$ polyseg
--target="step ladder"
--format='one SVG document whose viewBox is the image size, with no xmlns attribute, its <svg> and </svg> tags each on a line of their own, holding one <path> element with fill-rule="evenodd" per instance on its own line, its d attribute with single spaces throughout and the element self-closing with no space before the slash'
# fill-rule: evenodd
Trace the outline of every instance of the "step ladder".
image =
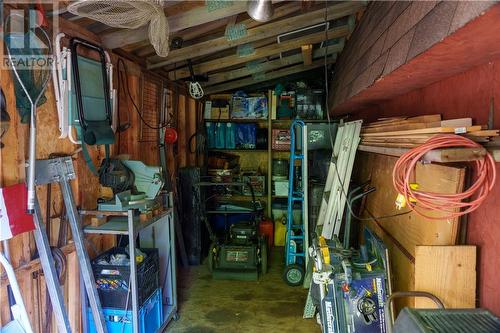
<svg viewBox="0 0 500 333">
<path fill-rule="evenodd" d="M 335 140 L 328 172 L 315 230 L 316 235 L 321 235 L 326 239 L 332 239 L 333 236 L 338 236 L 345 207 L 350 180 L 356 152 L 360 139 L 359 135 L 361 130 L 362 120 L 345 123 L 338 128 Z M 303 318 L 314 318 L 317 309 L 312 301 L 311 294 L 312 276 L 308 274 L 309 280 L 309 293 L 306 303 L 304 307 Z M 306 273 L 311 274 L 312 270 Z"/>
<path fill-rule="evenodd" d="M 301 120 L 295 120 L 291 125 L 290 131 L 291 137 L 290 157 L 289 166 L 289 184 L 288 195 L 287 218 L 287 224 L 285 248 L 286 254 L 286 266 L 294 264 L 300 264 L 307 268 L 308 260 L 308 255 L 306 254 L 308 246 L 308 175 L 307 138 L 307 125 Z M 294 222 L 293 215 L 294 204 L 298 202 L 301 206 L 301 223 Z M 295 177 L 295 169 L 296 163 L 300 165 L 300 184 Z M 300 148 L 296 149 L 298 141 Z M 301 138 L 297 141 L 297 135 Z"/>
<path fill-rule="evenodd" d="M 85 241 L 79 215 L 75 204 L 71 187 L 70 180 L 75 179 L 76 177 L 71 157 L 68 156 L 45 160 L 37 160 L 35 166 L 35 183 L 37 186 L 54 183 L 59 183 L 65 206 L 79 263 L 82 278 L 91 309 L 95 324 L 96 331 L 100 333 L 107 333 L 105 322 L 98 293 L 96 288 L 95 281 L 89 257 L 85 247 Z M 35 204 L 34 221 L 35 225 L 34 236 L 46 282 L 47 287 L 56 320 L 59 333 L 70 333 L 71 329 L 68 318 L 63 296 L 50 246 L 37 196 L 35 196 Z"/>
<path fill-rule="evenodd" d="M 316 233 L 321 235 L 327 239 L 331 239 L 333 235 L 338 236 L 344 212 L 351 175 L 357 148 L 360 140 L 360 135 L 362 120 L 345 123 L 338 128 L 337 135 L 335 141 L 324 191 L 316 226 Z"/>
</svg>

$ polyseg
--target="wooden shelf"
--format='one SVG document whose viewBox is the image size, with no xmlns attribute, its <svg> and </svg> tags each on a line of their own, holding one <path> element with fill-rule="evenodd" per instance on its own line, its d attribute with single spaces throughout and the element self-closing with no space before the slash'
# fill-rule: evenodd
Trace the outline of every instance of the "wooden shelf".
<svg viewBox="0 0 500 333">
<path fill-rule="evenodd" d="M 218 123 L 216 122 L 223 123 L 229 122 L 240 123 L 257 123 L 268 122 L 268 119 L 242 119 L 238 118 L 236 119 L 204 119 L 205 122 L 213 122 Z M 326 119 L 314 119 L 308 120 L 300 119 L 302 120 L 306 123 L 326 123 L 329 121 Z M 274 119 L 270 121 L 273 123 L 290 123 L 294 120 L 297 120 L 295 119 Z"/>
<path fill-rule="evenodd" d="M 212 148 L 207 149 L 210 151 L 231 152 L 268 152 L 268 150 L 266 149 L 224 149 Z"/>
<path fill-rule="evenodd" d="M 309 119 L 311 120 L 299 119 L 302 120 L 306 123 L 326 123 L 329 121 L 326 119 Z M 270 121 L 273 123 L 290 123 L 294 120 L 299 120 L 297 119 L 274 119 Z"/>
<path fill-rule="evenodd" d="M 225 123 L 229 122 L 234 123 L 260 123 L 264 122 L 267 123 L 268 121 L 268 119 L 204 119 L 205 122 Z"/>
</svg>

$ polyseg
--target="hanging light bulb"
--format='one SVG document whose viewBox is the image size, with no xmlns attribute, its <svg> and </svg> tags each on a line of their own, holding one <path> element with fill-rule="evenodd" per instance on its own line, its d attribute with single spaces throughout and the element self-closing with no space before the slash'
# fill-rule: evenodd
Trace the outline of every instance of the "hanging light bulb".
<svg viewBox="0 0 500 333">
<path fill-rule="evenodd" d="M 269 21 L 272 17 L 274 12 L 271 0 L 247 0 L 247 12 L 251 18 L 257 21 L 261 22 L 265 22 Z"/>
</svg>

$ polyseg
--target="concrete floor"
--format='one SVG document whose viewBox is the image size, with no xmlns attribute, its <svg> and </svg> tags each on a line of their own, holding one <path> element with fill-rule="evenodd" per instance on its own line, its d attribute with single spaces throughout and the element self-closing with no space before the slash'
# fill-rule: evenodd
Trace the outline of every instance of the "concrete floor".
<svg viewBox="0 0 500 333">
<path fill-rule="evenodd" d="M 178 278 L 179 306 L 179 319 L 168 326 L 167 332 L 178 333 L 255 333 L 277 332 L 284 333 L 302 333 L 321 332 L 315 320 L 306 320 L 302 318 L 303 309 L 307 295 L 307 290 L 300 287 L 288 287 L 281 278 L 283 255 L 279 249 L 272 252 L 269 272 L 258 281 L 253 282 L 222 280 L 213 280 L 205 265 L 190 268 L 181 270 Z"/>
</svg>

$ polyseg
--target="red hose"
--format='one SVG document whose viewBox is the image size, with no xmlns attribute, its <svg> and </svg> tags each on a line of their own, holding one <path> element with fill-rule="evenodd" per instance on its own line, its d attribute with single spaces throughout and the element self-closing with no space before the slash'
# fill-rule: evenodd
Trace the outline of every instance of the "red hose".
<svg viewBox="0 0 500 333">
<path fill-rule="evenodd" d="M 484 159 L 471 162 L 474 168 L 475 179 L 473 184 L 469 188 L 463 192 L 455 194 L 449 194 L 410 189 L 410 178 L 416 165 L 426 153 L 434 149 L 438 149 L 454 147 L 483 148 L 479 144 L 467 138 L 457 135 L 451 134 L 435 135 L 422 145 L 412 149 L 401 156 L 396 163 L 393 172 L 393 185 L 397 192 L 404 196 L 409 208 L 421 216 L 433 220 L 441 220 L 452 219 L 471 212 L 477 209 L 485 199 L 495 184 L 496 176 L 495 162 L 491 154 L 487 153 Z M 443 216 L 430 216 L 426 213 L 432 211 L 441 212 Z M 410 201 L 410 198 L 416 199 L 416 202 Z"/>
</svg>

